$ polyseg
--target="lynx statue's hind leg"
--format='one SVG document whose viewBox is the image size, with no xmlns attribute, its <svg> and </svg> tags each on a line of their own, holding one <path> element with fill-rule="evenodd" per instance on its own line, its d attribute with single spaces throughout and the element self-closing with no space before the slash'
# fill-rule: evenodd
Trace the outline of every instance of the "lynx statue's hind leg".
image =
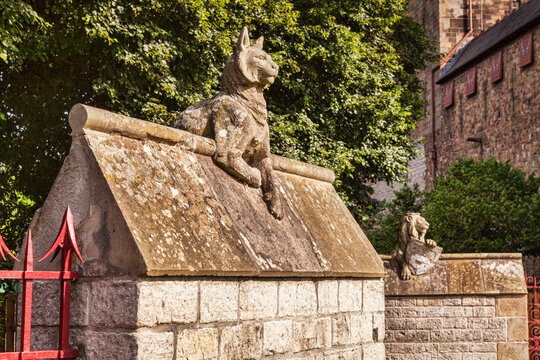
<svg viewBox="0 0 540 360">
<path fill-rule="evenodd" d="M 262 185 L 263 197 L 271 214 L 277 219 L 280 220 L 283 218 L 283 208 L 279 191 L 279 184 L 273 170 L 272 162 L 269 157 L 265 157 L 257 163 L 257 166 L 261 172 L 262 178 Z"/>
</svg>

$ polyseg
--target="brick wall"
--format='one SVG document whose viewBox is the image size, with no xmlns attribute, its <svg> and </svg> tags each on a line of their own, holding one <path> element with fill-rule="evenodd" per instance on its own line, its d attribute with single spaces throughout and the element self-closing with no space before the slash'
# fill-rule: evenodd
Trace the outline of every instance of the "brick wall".
<svg viewBox="0 0 540 360">
<path fill-rule="evenodd" d="M 440 104 L 437 110 L 439 126 L 436 132 L 437 161 L 439 171 L 444 172 L 450 164 L 458 158 L 468 157 L 479 160 L 494 157 L 501 161 L 509 160 L 513 165 L 529 173 L 540 174 L 540 98 L 538 91 L 540 80 L 540 70 L 537 62 L 540 57 L 540 33 L 538 26 L 534 31 L 534 53 L 535 63 L 524 68 L 519 68 L 519 51 L 520 37 L 503 48 L 503 79 L 496 83 L 490 83 L 490 57 L 477 64 L 477 93 L 469 97 L 465 96 L 467 71 L 454 78 L 455 104 L 445 110 Z M 483 144 L 465 141 L 469 137 L 482 137 Z M 443 98 L 443 85 L 437 89 L 439 99 Z"/>
<path fill-rule="evenodd" d="M 382 280 L 305 280 L 295 281 L 273 280 L 167 280 L 163 278 L 152 279 L 93 279 L 83 278 L 74 284 L 74 297 L 72 312 L 72 344 L 81 351 L 80 359 L 102 359 L 128 360 L 141 359 L 238 360 L 242 359 L 381 360 L 385 359 L 384 338 L 384 290 Z M 36 285 L 35 294 L 50 293 L 47 303 L 41 302 L 41 311 L 34 312 L 35 329 L 33 347 L 52 346 L 56 340 L 56 327 L 51 327 L 59 317 L 51 304 L 57 304 L 58 288 L 50 283 Z"/>
<path fill-rule="evenodd" d="M 440 359 L 465 360 L 498 360 L 527 359 L 528 355 L 527 343 L 528 339 L 526 297 L 522 295 L 514 297 L 482 296 L 450 296 L 386 297 L 386 338 L 387 360 L 408 360 L 419 359 L 423 360 Z"/>
</svg>

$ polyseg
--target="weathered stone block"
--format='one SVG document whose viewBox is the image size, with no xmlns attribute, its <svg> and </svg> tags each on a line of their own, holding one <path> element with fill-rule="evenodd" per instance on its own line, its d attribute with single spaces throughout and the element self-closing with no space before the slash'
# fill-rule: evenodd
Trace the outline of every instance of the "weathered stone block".
<svg viewBox="0 0 540 360">
<path fill-rule="evenodd" d="M 139 324 L 147 326 L 151 326 L 156 324 L 179 323 L 191 323 L 196 321 L 197 317 L 198 282 L 194 281 L 142 281 L 138 283 L 139 292 L 138 301 L 138 310 L 134 312 L 133 316 L 137 315 Z"/>
<path fill-rule="evenodd" d="M 373 318 L 371 314 L 363 314 L 359 315 L 351 315 L 351 343 L 362 343 L 371 342 L 373 339 L 373 329 L 374 327 L 373 322 Z M 382 339 L 384 335 L 384 331 L 382 333 L 377 335 Z"/>
<path fill-rule="evenodd" d="M 331 314 L 339 312 L 338 291 L 338 282 L 335 280 L 330 280 L 328 281 L 321 281 L 317 283 L 318 297 L 318 308 L 319 314 Z"/>
<path fill-rule="evenodd" d="M 505 316 L 527 316 L 527 300 L 526 296 L 512 296 L 498 297 L 496 300 L 496 316 L 500 317 Z"/>
<path fill-rule="evenodd" d="M 282 282 L 279 286 L 279 317 L 288 316 L 304 316 L 315 315 L 317 310 L 317 299 L 315 285 L 312 281 L 303 281 L 301 282 Z"/>
<path fill-rule="evenodd" d="M 304 351 L 314 349 L 327 349 L 331 347 L 331 319 L 327 316 L 326 318 L 314 319 L 316 320 L 310 319 L 302 321 L 295 321 L 293 324 L 294 350 L 296 352 Z"/>
<path fill-rule="evenodd" d="M 276 316 L 278 307 L 277 300 L 278 286 L 277 282 L 255 281 L 248 281 L 240 283 L 239 294 L 239 305 L 240 319 L 259 319 L 272 318 Z"/>
<path fill-rule="evenodd" d="M 339 280 L 339 308 L 340 312 L 353 311 L 362 311 L 363 282 L 358 280 Z"/>
<path fill-rule="evenodd" d="M 350 316 L 346 315 L 340 315 L 332 319 L 332 346 L 341 345 L 346 345 L 351 343 L 351 320 Z"/>
<path fill-rule="evenodd" d="M 334 350 L 326 351 L 324 353 L 324 360 L 360 360 L 364 359 L 365 360 L 370 358 L 362 358 L 362 348 L 358 348 L 354 349 Z M 383 359 L 382 356 L 380 359 Z M 373 358 L 378 359 L 380 358 Z"/>
<path fill-rule="evenodd" d="M 79 281 L 74 283 L 72 287 L 71 304 L 71 311 L 70 324 L 73 326 L 77 325 L 81 326 L 88 325 L 89 317 L 90 285 L 89 283 Z"/>
<path fill-rule="evenodd" d="M 528 358 L 528 343 L 499 343 L 497 347 L 497 360 L 523 360 Z"/>
<path fill-rule="evenodd" d="M 60 281 L 53 281 L 35 280 L 33 283 L 33 308 L 32 321 L 33 325 L 38 325 L 53 326 L 59 323 Z"/>
<path fill-rule="evenodd" d="M 157 333 L 153 332 L 144 331 L 142 332 L 138 332 L 134 334 L 137 342 L 137 360 L 170 360 L 174 354 L 174 336 L 172 332 Z"/>
<path fill-rule="evenodd" d="M 237 282 L 201 282 L 200 287 L 200 321 L 203 323 L 229 321 L 233 321 L 238 319 L 238 306 L 239 286 Z"/>
<path fill-rule="evenodd" d="M 137 306 L 137 301 L 138 295 L 136 282 L 131 281 L 97 281 L 91 283 L 90 309 L 89 318 L 92 325 L 109 327 L 124 326 L 134 327 L 137 322 L 137 314 L 144 314 L 146 309 Z M 155 309 L 148 309 L 152 313 Z"/>
<path fill-rule="evenodd" d="M 479 306 L 473 308 L 473 317 L 479 318 L 482 317 L 494 317 L 495 315 L 495 307 L 493 306 Z"/>
<path fill-rule="evenodd" d="M 59 332 L 57 326 L 52 327 L 48 326 L 32 326 L 31 339 L 31 350 L 56 349 L 58 346 L 58 336 Z M 20 347 L 20 327 L 17 330 L 17 340 L 16 345 L 18 350 Z M 72 329 L 70 332 L 72 335 L 74 332 Z"/>
<path fill-rule="evenodd" d="M 466 306 L 482 306 L 495 305 L 495 297 L 479 296 L 472 296 L 470 297 L 464 297 L 462 301 L 463 305 Z"/>
<path fill-rule="evenodd" d="M 293 326 L 291 320 L 285 320 L 281 321 L 264 322 L 264 334 L 263 355 L 270 355 L 284 353 L 291 351 L 293 347 Z"/>
<path fill-rule="evenodd" d="M 384 284 L 382 280 L 365 280 L 363 288 L 363 312 L 367 313 L 370 312 L 384 311 Z"/>
<path fill-rule="evenodd" d="M 176 359 L 179 360 L 214 360 L 218 358 L 218 346 L 219 340 L 218 329 L 214 328 L 202 328 L 200 329 L 186 329 L 178 333 Z"/>
<path fill-rule="evenodd" d="M 221 335 L 220 350 L 220 360 L 248 360 L 261 358 L 262 352 L 262 325 L 257 323 L 255 324 L 245 324 L 223 328 Z"/>
<path fill-rule="evenodd" d="M 89 331 L 83 331 L 74 333 L 73 343 L 78 349 L 80 353 L 79 359 L 84 360 L 101 360 L 105 359 L 126 360 L 131 360 L 138 359 L 137 354 L 138 345 L 136 337 L 131 333 L 117 332 L 113 333 Z"/>
<path fill-rule="evenodd" d="M 385 357 L 385 347 L 383 343 L 375 343 L 373 344 L 365 344 L 362 346 L 363 352 L 363 358 L 364 360 L 373 359 L 384 359 Z"/>
<path fill-rule="evenodd" d="M 528 331 L 528 319 L 524 317 L 522 318 L 509 318 L 507 323 L 508 339 L 509 342 L 526 342 L 529 340 Z"/>
<path fill-rule="evenodd" d="M 385 322 L 384 313 L 380 313 L 382 314 L 373 314 L 373 341 L 380 341 L 382 342 L 385 337 Z"/>
</svg>

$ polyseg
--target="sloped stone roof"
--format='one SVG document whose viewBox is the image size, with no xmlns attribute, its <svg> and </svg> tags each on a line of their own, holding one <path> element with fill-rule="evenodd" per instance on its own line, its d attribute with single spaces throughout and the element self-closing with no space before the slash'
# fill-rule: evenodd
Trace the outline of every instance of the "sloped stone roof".
<svg viewBox="0 0 540 360">
<path fill-rule="evenodd" d="M 382 277 L 384 273 L 382 262 L 369 241 L 333 188 L 334 175 L 330 170 L 280 157 L 273 157 L 285 206 L 285 218 L 279 222 L 268 212 L 260 191 L 237 181 L 214 164 L 211 157 L 215 148 L 214 141 L 179 130 L 127 117 L 79 104 L 74 106 L 70 113 L 73 141 L 71 150 L 44 206 L 33 221 L 34 240 L 38 255 L 45 251 L 54 237 L 61 214 L 68 203 L 72 207 L 85 263 L 80 265 L 85 275 L 128 274 L 159 276 L 163 275 L 224 276 L 335 276 Z"/>
</svg>

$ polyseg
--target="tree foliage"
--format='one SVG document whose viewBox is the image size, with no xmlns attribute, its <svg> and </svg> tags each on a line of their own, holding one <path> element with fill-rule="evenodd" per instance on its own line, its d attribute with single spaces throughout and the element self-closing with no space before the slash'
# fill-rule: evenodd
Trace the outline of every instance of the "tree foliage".
<svg viewBox="0 0 540 360">
<path fill-rule="evenodd" d="M 406 183 L 404 187 L 394 192 L 396 198 L 391 201 L 384 201 L 375 222 L 368 224 L 367 230 L 367 235 L 379 254 L 388 254 L 395 249 L 399 233 L 399 225 L 402 218 L 409 212 L 422 212 L 424 204 L 424 192 L 420 190 L 418 184 L 414 184 L 411 188 Z"/>
<path fill-rule="evenodd" d="M 430 224 L 427 236 L 432 238 L 443 247 L 445 252 L 521 252 L 529 254 L 540 254 L 540 178 L 531 174 L 527 177 L 523 171 L 514 168 L 507 162 L 499 162 L 494 159 L 476 162 L 471 159 L 462 159 L 449 166 L 446 175 L 436 178 L 434 190 L 422 192 L 406 187 L 395 193 L 397 198 L 386 205 L 386 209 L 379 216 L 378 226 L 368 232 L 368 237 L 375 242 L 376 249 L 388 254 L 397 239 L 397 231 L 400 218 L 408 211 L 420 211 Z"/>
<path fill-rule="evenodd" d="M 357 215 L 366 214 L 370 205 L 368 181 L 394 180 L 406 172 L 407 161 L 415 154 L 408 137 L 423 114 L 423 104 L 419 96 L 420 84 L 414 74 L 432 58 L 432 47 L 421 28 L 405 16 L 406 0 L 355 0 L 345 1 L 311 0 L 90 0 L 84 1 L 4 0 L 0 6 L 0 123 L 0 162 L 14 177 L 13 187 L 39 203 L 43 202 L 70 144 L 67 114 L 72 105 L 80 102 L 162 124 L 170 124 L 179 112 L 195 102 L 219 92 L 221 71 L 242 26 L 247 24 L 253 37 L 265 35 L 265 48 L 281 68 L 275 84 L 267 92 L 272 149 L 275 153 L 331 168 L 337 173 L 336 185 L 344 200 Z"/>
</svg>

